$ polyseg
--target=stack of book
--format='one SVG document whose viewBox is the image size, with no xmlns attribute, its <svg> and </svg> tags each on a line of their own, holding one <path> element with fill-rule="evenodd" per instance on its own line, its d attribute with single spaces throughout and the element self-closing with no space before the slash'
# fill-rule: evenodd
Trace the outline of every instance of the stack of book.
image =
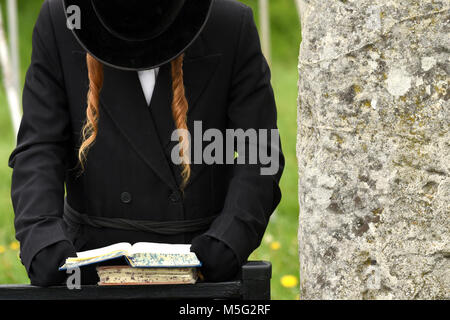
<svg viewBox="0 0 450 320">
<path fill-rule="evenodd" d="M 190 245 L 167 244 L 142 242 L 133 245 L 126 243 L 120 243 L 101 248 L 77 253 L 77 257 L 71 257 L 67 259 L 65 264 L 59 268 L 62 270 L 71 269 L 93 264 L 100 264 L 106 261 L 124 258 L 128 265 L 119 265 L 97 266 L 97 272 L 100 280 L 98 285 L 137 285 L 160 284 L 192 284 L 196 282 L 198 277 L 197 273 L 197 269 L 201 264 L 194 252 L 190 252 Z"/>
</svg>

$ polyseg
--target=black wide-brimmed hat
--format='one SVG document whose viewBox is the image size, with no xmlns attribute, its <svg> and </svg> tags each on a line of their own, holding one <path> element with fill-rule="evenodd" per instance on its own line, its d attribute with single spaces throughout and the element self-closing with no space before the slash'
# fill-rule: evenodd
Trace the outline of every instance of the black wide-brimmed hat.
<svg viewBox="0 0 450 320">
<path fill-rule="evenodd" d="M 209 17 L 213 0 L 63 0 L 66 13 L 71 11 L 70 6 L 79 6 L 81 28 L 74 28 L 73 33 L 84 49 L 101 62 L 112 67 L 128 70 L 144 70 L 154 68 L 169 62 L 181 54 L 191 45 L 201 32 Z"/>
</svg>

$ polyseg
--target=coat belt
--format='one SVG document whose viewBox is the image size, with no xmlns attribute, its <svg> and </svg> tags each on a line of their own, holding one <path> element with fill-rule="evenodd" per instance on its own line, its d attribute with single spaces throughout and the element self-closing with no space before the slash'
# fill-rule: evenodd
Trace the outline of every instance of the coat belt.
<svg viewBox="0 0 450 320">
<path fill-rule="evenodd" d="M 134 220 L 119 218 L 112 218 L 93 216 L 81 213 L 72 208 L 67 202 L 65 198 L 64 209 L 64 213 L 63 218 L 66 223 L 71 226 L 86 225 L 96 228 L 107 228 L 134 231 L 141 231 L 159 234 L 162 235 L 176 235 L 189 232 L 194 232 L 206 230 L 217 217 L 217 215 L 197 219 L 176 221 L 162 221 L 140 220 Z"/>
</svg>

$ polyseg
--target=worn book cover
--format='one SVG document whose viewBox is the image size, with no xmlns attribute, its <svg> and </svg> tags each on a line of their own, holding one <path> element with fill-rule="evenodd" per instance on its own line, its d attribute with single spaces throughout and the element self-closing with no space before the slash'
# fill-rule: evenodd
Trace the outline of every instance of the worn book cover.
<svg viewBox="0 0 450 320">
<path fill-rule="evenodd" d="M 196 283 L 198 277 L 196 268 L 135 268 L 128 266 L 104 266 L 100 267 L 97 267 L 97 272 L 100 280 L 98 284 L 101 285 L 145 285 L 182 284 L 192 284 Z"/>
</svg>

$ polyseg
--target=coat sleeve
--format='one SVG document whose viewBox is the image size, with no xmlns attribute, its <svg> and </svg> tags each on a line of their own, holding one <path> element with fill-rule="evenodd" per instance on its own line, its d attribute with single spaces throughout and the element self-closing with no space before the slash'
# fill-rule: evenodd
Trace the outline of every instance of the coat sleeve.
<svg viewBox="0 0 450 320">
<path fill-rule="evenodd" d="M 255 129 L 259 132 L 264 132 L 259 129 L 266 129 L 269 137 L 268 142 L 258 141 L 257 149 L 260 153 L 263 148 L 275 159 L 277 170 L 273 170 L 271 174 L 262 173 L 261 169 L 268 166 L 262 163 L 260 158 L 255 162 L 249 160 L 249 139 L 241 144 L 246 147 L 247 152 L 243 156 L 238 150 L 238 159 L 245 157 L 245 164 L 233 164 L 231 178 L 223 210 L 205 235 L 220 240 L 233 250 L 241 266 L 252 252 L 259 246 L 269 221 L 270 216 L 280 201 L 281 197 L 279 182 L 284 166 L 284 159 L 281 149 L 276 122 L 277 118 L 275 101 L 270 81 L 271 76 L 269 67 L 262 53 L 258 34 L 251 9 L 245 7 L 235 60 L 228 112 L 228 129 L 241 129 L 245 131 Z M 270 139 L 271 130 L 276 131 L 275 139 Z M 197 242 L 194 238 L 193 243 Z"/>
<path fill-rule="evenodd" d="M 202 235 L 195 238 L 192 243 L 191 249 L 197 256 L 202 263 L 201 271 L 206 281 L 211 282 L 229 281 L 239 272 L 239 263 L 233 251 L 229 248 L 221 241 L 206 235 Z"/>
<path fill-rule="evenodd" d="M 68 241 L 60 241 L 45 248 L 38 252 L 33 259 L 28 273 L 32 285 L 44 287 L 62 285 L 67 277 L 66 271 L 60 271 L 54 266 L 62 266 L 65 262 L 66 258 L 70 256 L 72 257 L 77 256 L 72 244 Z"/>
<path fill-rule="evenodd" d="M 46 1 L 42 8 L 34 29 L 32 39 L 32 54 L 30 67 L 27 72 L 23 94 L 23 115 L 17 139 L 17 146 L 10 156 L 9 165 L 13 169 L 12 178 L 11 194 L 15 215 L 15 221 L 16 236 L 21 246 L 20 257 L 28 273 L 34 256 L 44 248 L 61 241 L 68 240 L 65 230 L 65 224 L 62 218 L 65 189 L 64 185 L 69 142 L 70 138 L 70 123 L 63 78 L 49 7 L 50 2 Z M 57 265 L 48 267 L 57 268 Z"/>
</svg>

